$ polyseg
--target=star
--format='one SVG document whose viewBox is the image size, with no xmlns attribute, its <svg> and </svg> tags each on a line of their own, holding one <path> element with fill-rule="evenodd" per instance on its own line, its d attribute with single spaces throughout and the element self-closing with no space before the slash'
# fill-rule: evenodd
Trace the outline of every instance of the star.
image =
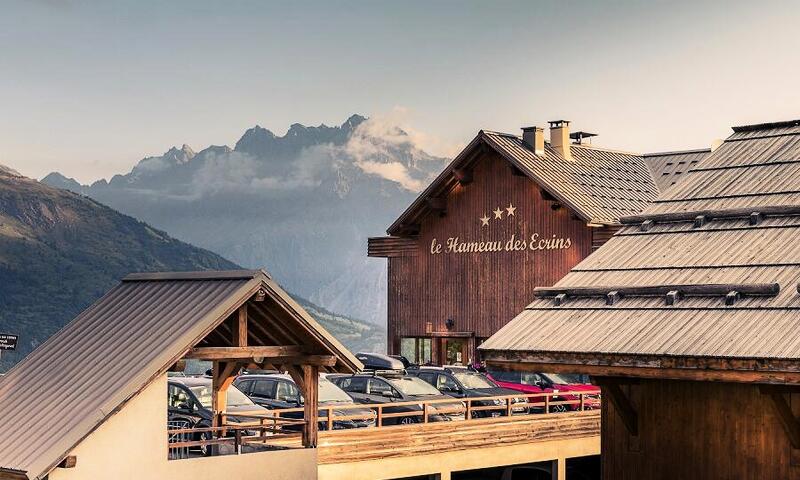
<svg viewBox="0 0 800 480">
<path fill-rule="evenodd" d="M 510 216 L 514 216 L 515 214 L 516 207 L 512 206 L 514 205 L 510 203 L 508 207 L 505 210 L 507 211 L 507 215 Z"/>
<path fill-rule="evenodd" d="M 488 226 L 489 222 L 489 218 L 485 213 L 484 216 L 480 218 L 480 219 L 482 226 Z"/>
<path fill-rule="evenodd" d="M 493 211 L 494 215 L 495 215 L 495 219 L 502 219 L 503 210 L 502 210 L 498 207 L 497 209 Z"/>
</svg>

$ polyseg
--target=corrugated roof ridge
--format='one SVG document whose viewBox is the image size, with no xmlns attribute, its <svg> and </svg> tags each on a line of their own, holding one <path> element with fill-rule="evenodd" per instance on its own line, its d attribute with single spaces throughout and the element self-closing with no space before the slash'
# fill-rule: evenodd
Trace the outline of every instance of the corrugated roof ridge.
<svg viewBox="0 0 800 480">
<path fill-rule="evenodd" d="M 769 122 L 757 124 L 750 124 L 731 127 L 734 132 L 740 132 L 764 130 L 779 128 L 784 128 L 800 126 L 800 119 L 793 120 L 790 120 L 774 122 Z"/>
<path fill-rule="evenodd" d="M 641 155 L 646 158 L 653 157 L 666 156 L 686 154 L 703 153 L 709 153 L 712 151 L 710 147 L 706 147 L 708 148 L 703 148 L 683 150 L 669 151 L 661 152 L 645 153 Z"/>
<path fill-rule="evenodd" d="M 216 270 L 194 271 L 158 272 L 142 272 L 130 273 L 123 278 L 121 282 L 148 281 L 164 281 L 187 280 L 222 280 L 245 279 L 253 279 L 263 274 L 268 278 L 272 278 L 264 269 L 240 269 L 238 270 Z"/>
</svg>

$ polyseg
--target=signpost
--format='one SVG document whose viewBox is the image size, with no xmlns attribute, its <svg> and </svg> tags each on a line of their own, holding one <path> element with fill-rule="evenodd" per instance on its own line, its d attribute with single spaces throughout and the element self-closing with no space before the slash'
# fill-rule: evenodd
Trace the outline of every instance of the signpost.
<svg viewBox="0 0 800 480">
<path fill-rule="evenodd" d="M 9 351 L 13 351 L 17 349 L 18 335 L 0 333 L 0 357 L 2 356 L 2 352 L 7 350 Z"/>
</svg>

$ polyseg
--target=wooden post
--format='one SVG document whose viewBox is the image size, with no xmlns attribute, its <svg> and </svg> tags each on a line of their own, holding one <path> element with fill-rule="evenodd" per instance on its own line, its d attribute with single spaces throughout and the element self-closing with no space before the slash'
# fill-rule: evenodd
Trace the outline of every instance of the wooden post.
<svg viewBox="0 0 800 480">
<path fill-rule="evenodd" d="M 331 432 L 334 428 L 333 412 L 333 408 L 331 407 L 327 407 L 327 430 Z"/>
<path fill-rule="evenodd" d="M 212 380 L 212 409 L 213 413 L 212 424 L 213 427 L 221 427 L 225 425 L 225 412 L 227 409 L 227 390 L 236 378 L 233 376 L 238 365 L 236 362 L 213 361 Z"/>
<path fill-rule="evenodd" d="M 246 303 L 238 308 L 238 317 L 234 319 L 232 332 L 233 336 L 232 341 L 235 346 L 244 347 L 248 346 L 248 333 L 247 322 L 248 314 L 247 305 Z"/>
<path fill-rule="evenodd" d="M 382 405 L 379 405 L 377 409 L 376 424 L 377 427 L 382 427 L 383 425 L 383 409 Z"/>
<path fill-rule="evenodd" d="M 466 398 L 466 407 L 465 420 L 469 420 L 472 419 L 472 400 L 468 398 Z"/>
<path fill-rule="evenodd" d="M 428 423 L 428 405 L 427 403 L 423 403 L 423 423 Z"/>
<path fill-rule="evenodd" d="M 319 375 L 319 367 L 312 365 L 302 365 L 303 381 L 303 393 L 305 401 L 304 408 L 304 413 L 306 424 L 303 434 L 303 446 L 307 448 L 316 448 L 318 440 L 318 397 Z"/>
<path fill-rule="evenodd" d="M 512 415 L 512 400 L 511 398 L 507 398 L 506 401 L 506 416 L 511 417 Z"/>
</svg>

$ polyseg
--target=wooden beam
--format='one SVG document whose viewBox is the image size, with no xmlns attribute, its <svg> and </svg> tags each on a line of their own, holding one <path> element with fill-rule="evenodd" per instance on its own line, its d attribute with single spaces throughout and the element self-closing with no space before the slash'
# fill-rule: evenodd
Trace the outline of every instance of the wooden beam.
<svg viewBox="0 0 800 480">
<path fill-rule="evenodd" d="M 633 436 L 638 436 L 638 414 L 629 399 L 624 393 L 620 387 L 619 383 L 614 382 L 602 383 L 602 379 L 598 379 L 598 384 L 601 386 L 603 398 L 609 398 L 615 409 L 629 433 Z"/>
<path fill-rule="evenodd" d="M 700 216 L 705 217 L 705 221 L 712 219 L 745 218 L 750 218 L 753 213 L 761 214 L 759 218 L 771 216 L 777 216 L 796 215 L 800 214 L 800 205 L 780 205 L 778 206 L 770 206 L 758 207 L 757 212 L 752 208 L 719 209 L 715 210 L 703 210 L 680 212 L 673 212 L 657 214 L 644 214 L 640 215 L 624 216 L 620 218 L 620 223 L 625 225 L 636 224 L 640 224 L 648 220 L 656 223 L 677 222 L 693 222 Z"/>
<path fill-rule="evenodd" d="M 763 385 L 760 388 L 760 392 L 769 398 L 772 404 L 777 417 L 783 428 L 791 444 L 794 449 L 800 449 L 800 423 L 793 413 L 781 390 L 771 386 Z"/>
<path fill-rule="evenodd" d="M 289 364 L 284 365 L 280 365 L 280 370 L 286 371 L 302 391 L 305 387 L 305 379 L 301 368 L 298 368 L 297 366 Z"/>
<path fill-rule="evenodd" d="M 225 423 L 224 415 L 227 409 L 227 393 L 228 389 L 235 379 L 235 374 L 240 365 L 236 362 L 214 361 L 212 371 L 212 410 L 213 414 L 212 421 L 212 426 L 223 426 Z"/>
<path fill-rule="evenodd" d="M 461 185 L 466 185 L 472 183 L 473 179 L 473 173 L 472 169 L 459 168 L 453 170 L 453 174 L 457 180 Z"/>
<path fill-rule="evenodd" d="M 75 455 L 71 455 L 66 457 L 59 463 L 57 468 L 73 468 L 76 466 L 77 462 L 77 458 Z"/>
<path fill-rule="evenodd" d="M 592 376 L 610 376 L 649 379 L 683 380 L 711 382 L 746 383 L 758 383 L 774 385 L 800 384 L 800 372 L 744 370 L 734 370 L 717 367 L 710 369 L 706 366 L 688 366 L 684 367 L 666 366 L 662 367 L 656 366 L 603 365 L 571 362 L 550 362 L 542 360 L 521 361 L 515 360 L 503 360 L 496 357 L 487 357 L 484 351 L 484 356 L 486 363 L 500 369 L 506 370 L 529 371 L 533 370 L 560 373 L 583 373 Z"/>
<path fill-rule="evenodd" d="M 296 355 L 298 356 L 274 357 L 269 359 L 270 363 L 284 365 L 290 365 L 299 366 L 304 365 L 327 366 L 335 366 L 337 362 L 337 357 L 333 355 Z"/>
<path fill-rule="evenodd" d="M 780 292 L 780 285 L 776 283 L 755 283 L 751 284 L 671 284 L 647 286 L 616 286 L 612 285 L 604 286 L 546 287 L 535 287 L 534 296 L 541 298 L 550 298 L 564 293 L 569 297 L 605 297 L 611 292 L 616 292 L 623 296 L 663 296 L 671 292 L 676 291 L 685 296 L 691 295 L 700 296 L 725 296 L 732 291 L 736 291 L 741 295 L 764 296 L 774 296 Z"/>
<path fill-rule="evenodd" d="M 442 214 L 446 212 L 447 206 L 447 201 L 446 197 L 427 197 L 426 202 L 427 206 L 433 211 Z"/>
<path fill-rule="evenodd" d="M 233 328 L 233 340 L 232 338 L 233 345 L 240 347 L 246 347 L 248 344 L 248 327 L 247 323 L 248 317 L 248 309 L 246 303 L 239 307 L 237 318 L 234 319 Z"/>
<path fill-rule="evenodd" d="M 311 365 L 302 365 L 302 371 L 304 382 L 303 394 L 304 398 L 304 417 L 306 421 L 306 425 L 303 434 L 303 446 L 307 448 L 316 448 L 318 441 L 318 398 L 319 376 L 319 367 Z"/>
<path fill-rule="evenodd" d="M 201 347 L 193 348 L 183 357 L 188 359 L 219 360 L 248 359 L 261 357 L 267 358 L 302 355 L 302 347 L 295 345 L 286 345 L 284 346 L 261 346 L 239 347 Z"/>
</svg>

